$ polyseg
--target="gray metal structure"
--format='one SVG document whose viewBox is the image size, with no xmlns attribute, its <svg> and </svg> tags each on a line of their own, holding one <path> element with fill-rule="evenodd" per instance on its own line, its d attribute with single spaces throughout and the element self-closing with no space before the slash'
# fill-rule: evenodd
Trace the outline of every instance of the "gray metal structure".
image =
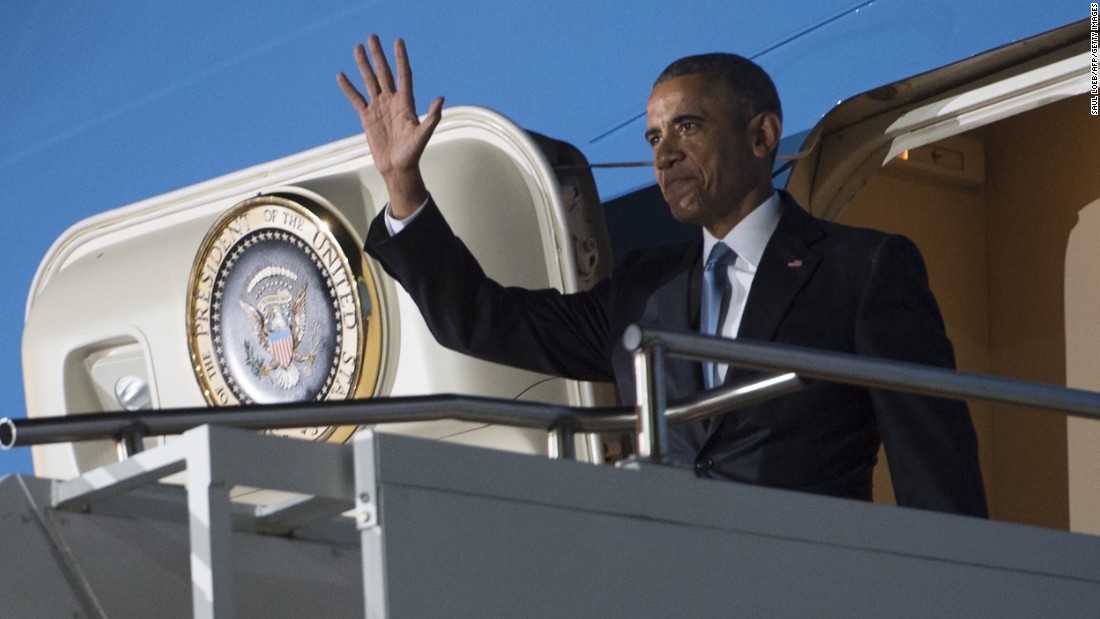
<svg viewBox="0 0 1100 619">
<path fill-rule="evenodd" d="M 659 389 L 642 384 L 645 397 L 638 409 L 642 457 L 630 466 L 610 467 L 455 445 L 364 430 L 348 445 L 316 444 L 205 424 L 184 433 L 182 439 L 63 482 L 9 476 L 0 481 L 0 547 L 10 559 L 0 564 L 0 616 L 173 617 L 674 616 L 1094 616 L 1100 605 L 1100 537 L 695 478 L 690 471 L 660 466 L 665 405 Z M 760 343 L 720 341 L 702 336 L 634 331 L 627 340 L 638 349 L 639 374 L 659 383 L 662 355 L 709 357 L 772 371 L 792 369 L 811 377 L 940 394 L 1017 400 L 1092 418 L 1100 412 L 1100 394 Z M 779 394 L 803 385 L 797 374 L 783 374 L 724 397 L 744 398 Z M 242 487 L 290 492 L 275 504 L 254 506 L 232 499 Z M 676 411 L 678 421 L 712 413 L 722 406 L 707 396 Z M 582 431 L 595 420 L 580 416 L 546 415 L 547 423 Z M 500 423 L 525 412 L 500 410 Z M 171 476 L 187 488 L 156 482 Z"/>
<path fill-rule="evenodd" d="M 251 617 L 362 616 L 362 587 L 358 538 L 350 519 L 327 517 L 352 507 L 350 446 L 334 446 L 268 437 L 241 430 L 205 426 L 186 432 L 181 440 L 64 482 L 13 476 L 0 479 L 0 544 L 4 549 L 0 570 L 0 617 Z M 253 506 L 228 499 L 237 482 L 298 493 L 276 506 Z M 188 488 L 155 482 L 183 470 Z"/>
</svg>

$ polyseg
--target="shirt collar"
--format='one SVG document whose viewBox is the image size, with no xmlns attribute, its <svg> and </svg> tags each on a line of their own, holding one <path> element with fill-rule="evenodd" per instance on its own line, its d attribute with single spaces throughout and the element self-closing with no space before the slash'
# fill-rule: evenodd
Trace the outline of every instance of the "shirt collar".
<svg viewBox="0 0 1100 619">
<path fill-rule="evenodd" d="M 774 190 L 771 196 L 754 209 L 743 219 L 722 239 L 718 239 L 704 228 L 703 258 L 704 262 L 715 244 L 721 240 L 737 253 L 738 259 L 735 264 L 736 268 L 754 272 L 759 264 L 768 241 L 777 227 L 781 215 L 779 193 Z"/>
</svg>

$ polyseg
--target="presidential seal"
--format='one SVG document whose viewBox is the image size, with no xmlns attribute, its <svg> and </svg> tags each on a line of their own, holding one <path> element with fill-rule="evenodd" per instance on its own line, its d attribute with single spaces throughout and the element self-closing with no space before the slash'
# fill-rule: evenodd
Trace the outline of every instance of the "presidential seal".
<svg viewBox="0 0 1100 619">
<path fill-rule="evenodd" d="M 245 200 L 227 211 L 210 229 L 198 253 L 190 278 L 188 316 L 189 344 L 194 370 L 207 401 L 215 406 L 339 399 L 374 395 L 380 371 L 382 348 L 381 321 L 374 316 L 378 303 L 377 290 L 363 254 L 353 236 L 331 210 L 315 200 L 297 194 L 271 194 Z M 275 431 L 273 433 L 317 440 L 344 442 L 356 428 L 325 427 Z"/>
</svg>

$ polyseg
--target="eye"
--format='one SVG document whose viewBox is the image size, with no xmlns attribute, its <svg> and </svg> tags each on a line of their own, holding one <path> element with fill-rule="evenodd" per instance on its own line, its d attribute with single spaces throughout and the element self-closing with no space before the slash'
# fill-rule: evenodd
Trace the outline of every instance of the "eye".
<svg viewBox="0 0 1100 619">
<path fill-rule="evenodd" d="M 656 147 L 660 140 L 660 135 L 650 135 L 645 138 L 651 147 Z"/>
<path fill-rule="evenodd" d="M 697 128 L 697 124 L 693 121 L 685 121 L 680 125 L 680 129 L 682 133 L 690 133 L 694 132 Z"/>
</svg>

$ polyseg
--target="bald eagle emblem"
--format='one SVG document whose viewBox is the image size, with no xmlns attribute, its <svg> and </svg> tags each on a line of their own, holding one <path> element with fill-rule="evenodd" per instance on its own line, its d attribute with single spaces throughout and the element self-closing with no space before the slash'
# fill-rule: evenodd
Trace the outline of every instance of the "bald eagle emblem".
<svg viewBox="0 0 1100 619">
<path fill-rule="evenodd" d="M 311 373 L 319 335 L 315 333 L 312 349 L 308 354 L 299 354 L 298 349 L 304 338 L 307 330 L 306 302 L 307 282 L 303 280 L 295 292 L 292 287 L 299 277 L 288 269 L 270 265 L 252 277 L 247 289 L 249 294 L 258 297 L 255 305 L 241 298 L 239 304 L 251 323 L 256 341 L 266 355 L 266 360 L 252 350 L 251 342 L 245 341 L 246 363 L 254 375 L 262 379 L 266 378 L 282 389 L 289 390 L 297 386 L 304 371 L 307 375 Z"/>
</svg>

